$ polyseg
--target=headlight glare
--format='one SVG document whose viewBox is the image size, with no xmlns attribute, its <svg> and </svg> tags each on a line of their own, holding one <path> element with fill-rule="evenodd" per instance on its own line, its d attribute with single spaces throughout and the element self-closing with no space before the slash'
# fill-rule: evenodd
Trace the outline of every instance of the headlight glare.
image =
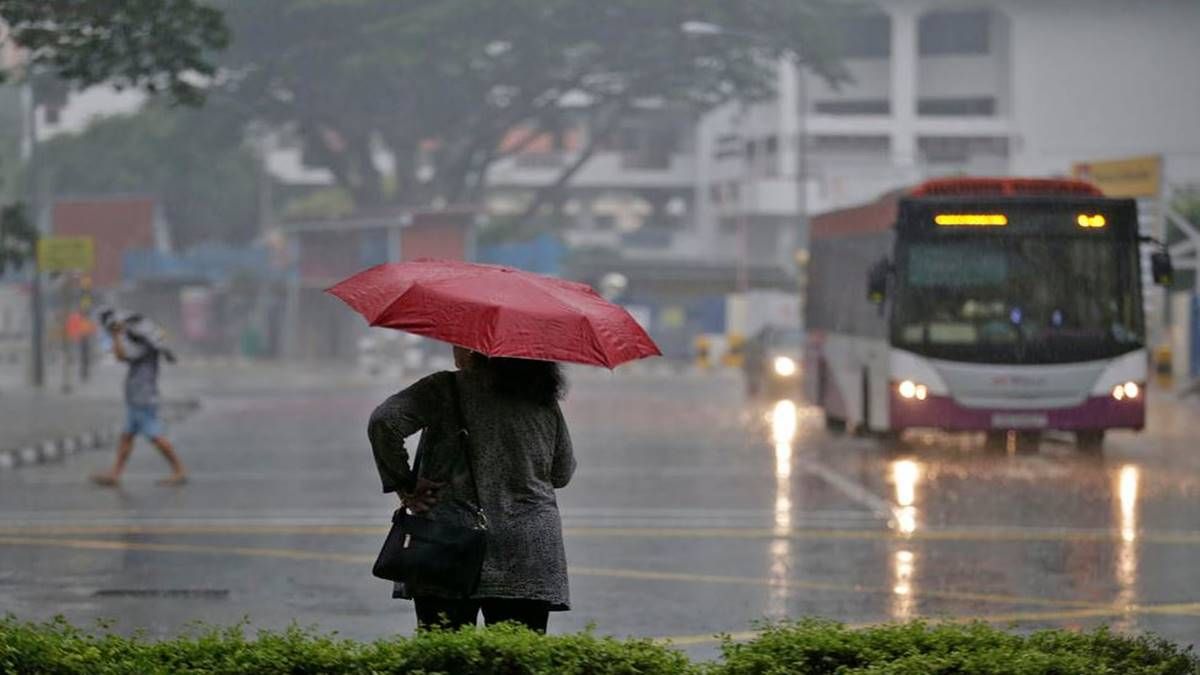
<svg viewBox="0 0 1200 675">
<path fill-rule="evenodd" d="M 904 380 L 896 384 L 896 393 L 902 398 L 908 400 L 925 401 L 928 397 L 929 393 L 927 385 L 918 383 L 911 380 Z"/>
<path fill-rule="evenodd" d="M 786 356 L 779 356 L 774 359 L 773 367 L 776 374 L 783 377 L 789 377 L 795 375 L 797 371 L 797 365 L 794 359 Z"/>
<path fill-rule="evenodd" d="M 1135 382 L 1129 381 L 1115 386 L 1114 386 L 1111 393 L 1112 397 L 1117 401 L 1137 399 L 1141 393 L 1140 386 Z"/>
</svg>

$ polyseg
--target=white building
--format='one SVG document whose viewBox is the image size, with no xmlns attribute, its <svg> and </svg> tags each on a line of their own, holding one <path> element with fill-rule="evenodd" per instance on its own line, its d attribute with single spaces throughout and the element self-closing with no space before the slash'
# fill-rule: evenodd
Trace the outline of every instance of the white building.
<svg viewBox="0 0 1200 675">
<path fill-rule="evenodd" d="M 687 231 L 692 220 L 697 164 L 694 151 L 696 120 L 691 112 L 661 105 L 646 105 L 626 118 L 571 179 L 562 204 L 561 216 L 570 223 L 564 236 L 572 247 L 606 247 L 634 251 L 667 249 L 676 234 Z M 522 214 L 534 191 L 554 183 L 563 171 L 569 168 L 587 146 L 586 125 L 580 124 L 553 136 L 547 133 L 517 154 L 500 159 L 488 171 L 488 210 L 495 216 Z"/>
<path fill-rule="evenodd" d="M 854 81 L 835 90 L 810 73 L 798 79 L 790 65 L 780 68 L 779 95 L 773 103 L 744 107 L 732 105 L 711 114 L 700 124 L 697 146 L 696 228 L 677 250 L 703 249 L 705 257 L 748 254 L 754 262 L 787 264 L 802 238 L 796 227 L 798 173 L 804 174 L 806 212 L 815 213 L 871 199 L 883 192 L 934 175 L 1063 175 L 1074 162 L 1132 155 L 1161 155 L 1168 185 L 1200 183 L 1200 76 L 1200 4 L 1191 0 L 1026 0 L 990 1 L 886 0 L 875 3 L 875 10 L 847 20 L 843 26 L 845 61 Z M 802 158 L 796 155 L 797 137 L 804 138 Z"/>
<path fill-rule="evenodd" d="M 887 190 L 936 175 L 1051 175 L 1068 173 L 1072 162 L 1136 155 L 1162 155 L 1168 185 L 1200 184 L 1200 50 L 1200 2 L 1189 0 L 876 0 L 873 10 L 846 20 L 839 28 L 852 82 L 835 90 L 810 72 L 799 78 L 788 63 L 779 69 L 779 95 L 773 102 L 749 106 L 730 104 L 695 121 L 689 115 L 648 112 L 633 120 L 572 179 L 563 211 L 570 221 L 568 240 L 576 246 L 617 248 L 628 258 L 720 263 L 742 258 L 754 265 L 790 266 L 804 239 L 797 226 L 799 172 L 804 174 L 804 211 L 814 213 L 871 199 Z M 547 183 L 575 158 L 576 144 L 506 158 L 491 168 L 489 209 L 499 214 L 519 212 L 530 189 Z M 40 132 L 47 136 L 78 128 L 91 116 L 136 108 L 140 95 L 90 90 L 62 110 L 57 120 L 42 120 Z M 297 149 L 281 145 L 267 157 L 272 173 L 286 183 L 317 186 L 331 183 L 329 172 L 302 166 Z"/>
</svg>

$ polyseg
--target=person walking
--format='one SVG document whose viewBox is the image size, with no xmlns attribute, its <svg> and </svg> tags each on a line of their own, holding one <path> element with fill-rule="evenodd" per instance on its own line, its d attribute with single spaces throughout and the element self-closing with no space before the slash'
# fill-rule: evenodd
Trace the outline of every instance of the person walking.
<svg viewBox="0 0 1200 675">
<path fill-rule="evenodd" d="M 550 612 L 569 610 L 567 563 L 555 490 L 567 486 L 576 468 L 570 436 L 559 404 L 566 384 L 558 363 L 515 358 L 491 357 L 454 346 L 455 370 L 432 374 L 387 399 L 371 415 L 368 434 L 384 493 L 398 493 L 403 508 L 436 521 L 455 522 L 466 517 L 462 504 L 478 504 L 487 519 L 486 551 L 475 592 L 465 598 L 435 587 L 398 583 L 393 596 L 412 599 L 420 628 L 474 626 L 481 611 L 486 625 L 513 620 L 535 631 L 545 632 Z M 419 476 L 410 465 L 404 439 L 421 430 Z M 456 438 L 461 427 L 469 431 L 469 458 Z"/>
<path fill-rule="evenodd" d="M 150 440 L 166 459 L 171 467 L 171 475 L 157 482 L 161 485 L 183 485 L 187 479 L 185 470 L 172 444 L 167 440 L 158 414 L 159 396 L 158 384 L 160 359 L 164 357 L 173 362 L 175 357 L 162 344 L 145 330 L 138 330 L 141 320 L 139 315 L 121 315 L 112 310 L 105 310 L 99 317 L 110 337 L 114 356 L 128 366 L 124 389 L 127 417 L 125 428 L 119 438 L 115 462 L 110 471 L 93 474 L 92 479 L 97 484 L 110 487 L 118 485 L 133 447 L 136 436 L 141 435 Z"/>
</svg>

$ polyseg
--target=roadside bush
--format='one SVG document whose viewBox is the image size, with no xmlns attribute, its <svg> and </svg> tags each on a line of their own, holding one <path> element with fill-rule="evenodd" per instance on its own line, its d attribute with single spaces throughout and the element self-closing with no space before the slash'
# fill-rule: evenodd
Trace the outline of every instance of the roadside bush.
<svg viewBox="0 0 1200 675">
<path fill-rule="evenodd" d="M 976 674 L 1135 675 L 1139 674 L 1174 675 L 1200 674 L 1200 662 L 1190 648 L 1186 650 L 1153 636 L 1126 636 L 1113 634 L 1106 628 L 1080 633 L 1052 629 L 1025 635 L 1006 632 L 982 623 L 931 625 L 921 622 L 852 629 L 831 621 L 808 620 L 759 625 L 760 633 L 754 641 L 738 644 L 726 639 L 722 645 L 723 673 L 730 675 L 774 675 L 791 673 L 847 675 L 885 673 L 908 674 Z"/>
<path fill-rule="evenodd" d="M 1125 637 L 1102 629 L 1084 634 L 1051 630 L 1021 636 L 983 625 L 929 625 L 919 622 L 854 630 L 833 622 L 813 620 L 761 625 L 759 635 L 748 643 L 723 642 L 721 662 L 696 664 L 676 650 L 650 640 L 602 638 L 588 632 L 544 637 L 514 626 L 456 632 L 439 631 L 366 643 L 324 635 L 294 627 L 281 632 L 263 631 L 247 638 L 245 624 L 222 629 L 205 628 L 173 640 L 151 641 L 141 637 L 83 632 L 61 619 L 39 624 L 20 622 L 10 616 L 0 620 L 0 673 L 103 674 L 107 675 L 184 673 L 259 674 L 378 673 L 516 675 L 530 674 L 755 675 L 835 673 L 839 675 L 885 673 L 912 674 L 971 673 L 1200 675 L 1200 662 L 1191 652 L 1154 637 Z"/>
<path fill-rule="evenodd" d="M 602 638 L 589 633 L 544 637 L 514 625 L 457 632 L 433 631 L 414 636 L 362 643 L 293 627 L 281 632 L 262 631 L 252 638 L 246 637 L 244 624 L 223 629 L 203 628 L 195 634 L 158 642 L 113 634 L 91 635 L 60 619 L 40 624 L 23 623 L 10 616 L 0 620 L 0 673 L 26 673 L 137 675 L 209 673 L 270 675 L 419 673 L 423 675 L 467 673 L 486 675 L 586 674 L 591 675 L 624 674 L 667 675 L 694 672 L 695 668 L 683 654 L 649 640 Z"/>
</svg>

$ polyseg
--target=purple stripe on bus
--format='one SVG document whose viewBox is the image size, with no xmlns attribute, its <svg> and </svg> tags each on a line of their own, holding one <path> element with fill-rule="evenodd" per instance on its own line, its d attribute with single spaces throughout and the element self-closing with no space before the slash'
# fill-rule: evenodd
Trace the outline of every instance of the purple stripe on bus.
<svg viewBox="0 0 1200 675">
<path fill-rule="evenodd" d="M 1109 396 L 1094 396 L 1075 407 L 1048 409 L 986 409 L 965 407 L 946 396 L 931 396 L 924 401 L 906 400 L 893 395 L 890 405 L 890 427 L 895 430 L 911 428 L 930 428 L 959 431 L 980 431 L 1003 427 L 993 425 L 994 416 L 1011 419 L 1023 416 L 1046 415 L 1046 425 L 1041 428 L 1064 430 L 1126 428 L 1141 430 L 1145 423 L 1145 403 L 1144 396 L 1134 401 L 1118 401 Z"/>
</svg>

